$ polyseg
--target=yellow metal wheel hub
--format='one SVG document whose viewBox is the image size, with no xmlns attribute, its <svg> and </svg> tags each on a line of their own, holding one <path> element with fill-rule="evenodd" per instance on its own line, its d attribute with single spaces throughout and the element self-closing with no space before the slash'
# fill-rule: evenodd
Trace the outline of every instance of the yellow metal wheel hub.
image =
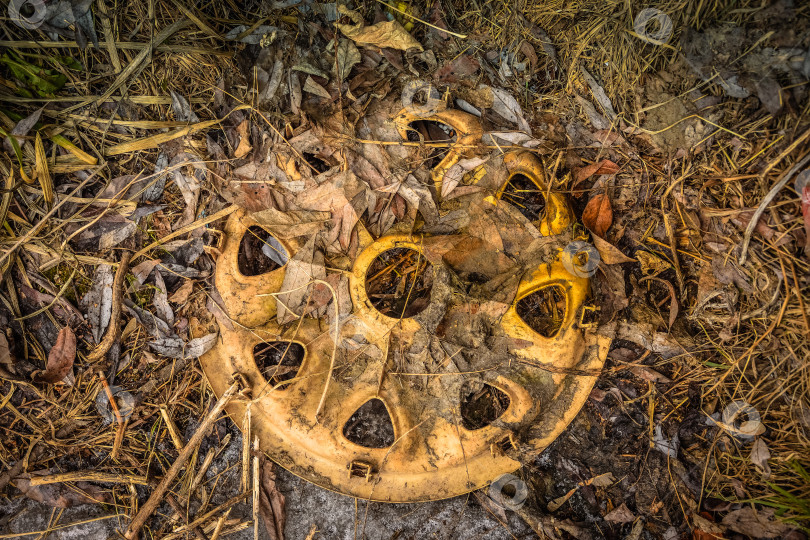
<svg viewBox="0 0 810 540">
<path fill-rule="evenodd" d="M 232 214 L 227 223 L 222 253 L 217 262 L 215 281 L 233 325 L 221 325 L 219 343 L 200 360 L 214 392 L 220 395 L 237 378 L 250 388 L 250 400 L 232 401 L 227 411 L 239 427 L 250 410 L 252 436 L 258 436 L 262 451 L 287 470 L 324 488 L 364 499 L 393 502 L 413 502 L 447 498 L 486 486 L 500 475 L 517 470 L 522 461 L 539 453 L 563 431 L 585 402 L 606 357 L 609 342 L 583 323 L 590 281 L 566 271 L 563 246 L 572 239 L 573 216 L 563 195 L 551 190 L 540 160 L 529 153 L 510 153 L 479 175 L 497 177 L 499 186 L 451 203 L 455 209 L 476 206 L 500 216 L 516 215 L 504 195 L 510 180 L 521 174 L 545 194 L 545 213 L 534 222 L 536 240 L 526 245 L 526 269 L 493 294 L 458 277 L 475 257 L 495 258 L 475 230 L 461 230 L 453 234 L 390 234 L 374 240 L 359 224 L 361 247 L 348 272 L 352 314 L 338 321 L 305 317 L 284 326 L 277 323 L 277 300 L 286 272 L 285 265 L 255 277 L 242 274 L 238 263 L 240 242 L 257 224 L 245 211 Z M 395 318 L 378 310 L 367 289 L 374 260 L 392 250 L 410 250 L 432 288 L 419 313 Z M 451 126 L 457 135 L 455 144 L 431 173 L 437 198 L 446 172 L 481 141 L 482 131 L 476 117 L 455 110 L 423 118 L 400 112 L 393 121 L 404 138 L 411 122 L 430 119 Z M 349 434 L 358 411 L 372 402 L 390 420 L 391 436 L 378 442 L 360 442 Z M 484 405 L 482 425 L 471 425 L 464 414 L 472 396 L 498 396 L 503 407 L 495 416 Z M 521 314 L 521 303 L 547 302 L 555 315 L 553 324 L 543 326 Z M 296 352 L 300 361 L 268 368 L 256 362 L 256 348 L 273 347 L 282 360 Z M 291 258 L 302 246 L 282 239 L 265 230 Z M 497 227 L 516 227 L 499 221 Z"/>
</svg>

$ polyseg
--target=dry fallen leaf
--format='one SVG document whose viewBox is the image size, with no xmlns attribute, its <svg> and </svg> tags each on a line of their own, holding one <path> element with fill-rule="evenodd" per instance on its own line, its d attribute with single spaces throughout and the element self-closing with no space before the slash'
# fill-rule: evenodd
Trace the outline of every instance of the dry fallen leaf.
<svg viewBox="0 0 810 540">
<path fill-rule="evenodd" d="M 608 194 L 603 192 L 593 196 L 587 204 L 583 212 L 582 219 L 585 226 L 598 236 L 604 238 L 607 231 L 611 225 L 613 220 L 613 212 Z"/>
<path fill-rule="evenodd" d="M 765 442 L 762 438 L 758 438 L 754 443 L 751 450 L 750 457 L 751 462 L 755 465 L 762 475 L 763 479 L 769 479 L 771 472 L 771 470 L 768 464 L 768 460 L 771 456 L 770 450 Z"/>
<path fill-rule="evenodd" d="M 284 529 L 286 517 L 285 512 L 285 497 L 278 489 L 276 485 L 276 476 L 274 471 L 272 462 L 265 459 L 262 466 L 260 497 L 260 512 L 269 536 L 273 540 L 284 540 Z"/>
<path fill-rule="evenodd" d="M 219 333 L 212 333 L 196 338 L 192 339 L 186 343 L 180 338 L 175 336 L 156 339 L 147 344 L 157 353 L 170 358 L 181 359 L 189 359 L 199 357 L 212 348 L 216 341 Z"/>
<path fill-rule="evenodd" d="M 610 485 L 616 481 L 614 476 L 611 472 L 607 472 L 592 478 L 586 481 L 584 485 L 592 485 L 596 487 L 606 487 Z"/>
<path fill-rule="evenodd" d="M 756 538 L 781 538 L 789 530 L 788 526 L 781 522 L 774 520 L 774 509 L 770 508 L 759 510 L 752 507 L 748 506 L 741 509 L 733 511 L 724 516 L 722 520 L 723 524 L 733 531 L 744 534 Z"/>
<path fill-rule="evenodd" d="M 155 272 L 155 287 L 156 289 L 153 296 L 153 304 L 157 315 L 171 327 L 174 323 L 174 313 L 169 304 L 167 291 L 165 283 L 160 272 Z"/>
<path fill-rule="evenodd" d="M 599 254 L 602 262 L 609 265 L 614 264 L 618 264 L 630 262 L 635 262 L 635 260 L 628 257 L 622 253 L 619 249 L 597 235 L 593 234 L 593 243 Z"/>
<path fill-rule="evenodd" d="M 189 296 L 193 289 L 193 281 L 189 280 L 185 280 L 181 286 L 169 297 L 169 301 L 176 304 L 182 304 L 186 302 Z"/>
<path fill-rule="evenodd" d="M 74 332 L 69 327 L 65 327 L 59 333 L 55 344 L 51 349 L 49 353 L 46 368 L 44 371 L 37 372 L 34 376 L 35 382 L 42 382 L 53 384 L 60 381 L 65 378 L 72 369 L 76 354 L 76 338 Z"/>
<path fill-rule="evenodd" d="M 362 58 L 360 53 L 355 44 L 350 39 L 340 39 L 337 49 L 337 67 L 337 74 L 339 81 L 343 81 L 349 74 L 353 66 L 361 62 Z"/>
<path fill-rule="evenodd" d="M 11 365 L 14 363 L 10 350 L 9 344 L 5 335 L 3 332 L 0 332 L 0 364 Z"/>
<path fill-rule="evenodd" d="M 520 130 L 528 134 L 532 132 L 530 125 L 524 116 L 522 109 L 517 99 L 504 89 L 498 88 L 491 88 L 493 99 L 492 110 L 502 117 L 517 125 Z"/>
<path fill-rule="evenodd" d="M 636 365 L 630 368 L 631 372 L 638 377 L 651 382 L 671 383 L 672 380 L 659 372 L 647 366 L 641 365 Z"/>
<path fill-rule="evenodd" d="M 719 540 L 725 532 L 726 528 L 709 519 L 710 515 L 706 512 L 699 514 L 696 513 L 692 515 L 695 527 L 693 530 L 693 540 Z"/>
<path fill-rule="evenodd" d="M 647 251 L 640 250 L 636 252 L 636 259 L 639 261 L 641 270 L 644 275 L 657 275 L 666 270 L 672 267 L 670 263 L 662 258 Z"/>
<path fill-rule="evenodd" d="M 358 44 L 376 46 L 382 48 L 391 48 L 405 51 L 412 48 L 423 51 L 423 47 L 408 32 L 397 20 L 387 21 L 368 26 L 363 25 L 362 19 L 358 13 L 348 9 L 341 5 L 338 9 L 339 12 L 348 16 L 353 19 L 356 25 L 336 23 L 335 25 L 344 35 Z"/>
<path fill-rule="evenodd" d="M 239 143 L 234 153 L 235 158 L 241 158 L 248 154 L 253 149 L 250 143 L 249 130 L 249 124 L 247 118 L 241 122 L 237 128 L 237 132 L 240 137 Z"/>
<path fill-rule="evenodd" d="M 604 516 L 605 521 L 620 523 L 627 523 L 631 522 L 636 518 L 632 511 L 629 510 L 626 504 L 622 503 L 621 505 L 610 512 Z"/>
<path fill-rule="evenodd" d="M 287 267 L 281 289 L 277 297 L 278 302 L 277 317 L 280 325 L 297 319 L 302 312 L 301 306 L 305 303 L 309 289 L 307 285 L 314 279 L 325 279 L 325 269 L 322 263 L 324 256 L 315 250 L 315 235 L 288 261 Z"/>
<path fill-rule="evenodd" d="M 321 85 L 316 82 L 311 76 L 307 76 L 303 89 L 304 91 L 323 98 L 328 100 L 331 99 L 331 96 L 327 90 Z"/>
<path fill-rule="evenodd" d="M 603 160 L 590 164 L 576 172 L 574 186 L 575 186 L 594 175 L 613 174 L 619 171 L 618 165 L 607 159 L 603 159 Z"/>
</svg>

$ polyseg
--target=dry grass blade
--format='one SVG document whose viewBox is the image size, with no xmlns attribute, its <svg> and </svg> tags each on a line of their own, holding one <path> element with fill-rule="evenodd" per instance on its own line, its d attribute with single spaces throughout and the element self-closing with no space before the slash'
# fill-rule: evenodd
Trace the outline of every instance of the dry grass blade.
<svg viewBox="0 0 810 540">
<path fill-rule="evenodd" d="M 54 198 L 53 181 L 49 169 L 48 160 L 44 148 L 41 136 L 37 131 L 35 138 L 35 175 L 42 190 L 42 194 L 46 205 L 49 210 L 54 204 Z"/>
</svg>

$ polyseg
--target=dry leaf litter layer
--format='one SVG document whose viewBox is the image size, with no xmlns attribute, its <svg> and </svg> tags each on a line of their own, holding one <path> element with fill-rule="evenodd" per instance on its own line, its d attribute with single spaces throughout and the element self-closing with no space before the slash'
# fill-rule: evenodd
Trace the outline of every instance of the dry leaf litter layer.
<svg viewBox="0 0 810 540">
<path fill-rule="evenodd" d="M 160 538 L 283 535 L 293 538 L 419 535 L 423 526 L 441 535 L 462 537 L 639 538 L 804 538 L 810 509 L 808 466 L 808 234 L 810 230 L 807 101 L 808 7 L 794 2 L 683 2 L 619 2 L 359 3 L 337 10 L 333 4 L 276 2 L 240 5 L 131 2 L 117 7 L 77 2 L 50 3 L 34 30 L 4 19 L 0 61 L 0 128 L 3 136 L 0 336 L 0 535 L 11 538 L 44 530 L 61 539 L 84 529 Z M 503 152 L 519 149 L 540 157 L 556 191 L 567 195 L 599 258 L 590 291 L 600 331 L 615 336 L 607 361 L 582 412 L 552 446 L 517 472 L 530 492 L 517 512 L 499 506 L 486 490 L 460 499 L 417 506 L 344 502 L 265 463 L 234 421 L 208 417 L 217 401 L 195 360 L 217 343 L 219 326 L 230 322 L 213 277 L 228 216 L 244 211 L 281 239 L 304 240 L 289 260 L 265 237 L 247 247 L 243 258 L 257 274 L 277 266 L 298 267 L 298 284 L 285 283 L 286 324 L 348 312 L 340 274 L 359 252 L 361 229 L 376 239 L 389 232 L 447 234 L 470 226 L 446 210 L 477 188 L 476 168 L 494 169 Z M 396 103 L 427 81 L 436 91 L 415 96 L 416 107 L 444 106 L 479 116 L 484 136 L 436 183 L 429 173 L 451 153 L 459 134 L 431 123 L 415 124 L 405 142 L 388 121 Z M 454 254 L 459 277 L 478 291 L 516 265 L 507 255 L 513 230 L 496 231 L 484 222 L 468 244 Z M 468 425 L 505 407 L 497 394 L 474 394 Z M 635 25 L 647 6 L 667 15 L 650 28 Z M 533 195 L 529 202 L 511 198 L 517 219 L 541 202 Z M 326 286 L 300 287 L 316 276 L 337 291 L 337 303 Z M 394 284 L 381 282 L 375 292 L 383 303 Z M 646 41 L 669 20 L 670 35 Z M 492 243 L 503 242 L 503 257 L 493 257 Z"/>
</svg>

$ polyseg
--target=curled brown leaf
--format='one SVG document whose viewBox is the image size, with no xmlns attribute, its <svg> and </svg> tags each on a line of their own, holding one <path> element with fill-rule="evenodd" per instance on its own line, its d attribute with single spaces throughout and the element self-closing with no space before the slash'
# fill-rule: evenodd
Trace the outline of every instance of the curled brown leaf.
<svg viewBox="0 0 810 540">
<path fill-rule="evenodd" d="M 276 476 L 274 471 L 272 462 L 264 459 L 262 469 L 261 478 L 260 501 L 260 512 L 269 536 L 273 540 L 284 540 L 284 528 L 286 519 L 285 508 L 285 498 L 276 485 Z"/>
<path fill-rule="evenodd" d="M 34 376 L 34 381 L 52 384 L 60 381 L 65 378 L 72 369 L 76 354 L 76 338 L 74 332 L 69 327 L 65 327 L 59 333 L 55 344 L 51 349 L 49 353 L 46 368 L 44 371 L 37 372 Z"/>
</svg>

